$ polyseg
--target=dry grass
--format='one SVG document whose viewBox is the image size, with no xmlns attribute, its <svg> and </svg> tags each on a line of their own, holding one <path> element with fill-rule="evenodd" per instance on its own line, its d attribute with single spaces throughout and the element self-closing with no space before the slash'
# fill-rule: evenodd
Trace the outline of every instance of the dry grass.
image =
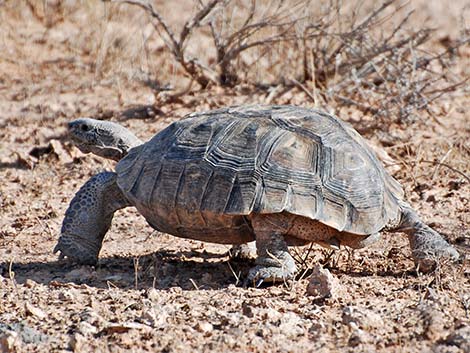
<svg viewBox="0 0 470 353">
<path fill-rule="evenodd" d="M 439 113 L 433 102 L 445 95 L 460 94 L 468 88 L 468 71 L 457 69 L 454 64 L 469 48 L 470 30 L 465 16 L 470 10 L 464 7 L 460 16 L 450 19 L 457 29 L 452 36 L 440 34 L 432 23 L 416 26 L 419 19 L 419 3 L 390 0 L 375 5 L 366 1 L 323 1 L 299 0 L 295 1 L 213 0 L 205 3 L 185 1 L 173 3 L 180 11 L 171 11 L 162 3 L 143 0 L 83 1 L 40 1 L 28 0 L 27 5 L 7 9 L 20 18 L 32 17 L 50 31 L 62 36 L 57 39 L 67 46 L 69 51 L 89 55 L 97 81 L 103 78 L 110 80 L 119 87 L 130 81 L 147 84 L 161 102 L 168 102 L 166 91 L 176 89 L 176 97 L 195 89 L 215 85 L 232 86 L 244 84 L 271 92 L 275 89 L 281 90 L 293 86 L 305 92 L 313 105 L 325 107 L 351 106 L 366 114 L 373 114 L 376 120 L 375 128 L 387 126 L 381 123 L 385 120 L 409 123 L 420 117 L 434 117 Z M 74 26 L 76 30 L 63 38 L 63 28 L 67 24 Z M 88 25 L 77 29 L 85 17 Z M 193 81 L 200 85 L 189 85 Z"/>
<path fill-rule="evenodd" d="M 416 29 L 413 25 L 413 11 L 409 3 L 390 0 L 374 7 L 368 6 L 362 2 L 325 1 L 318 4 L 308 0 L 271 2 L 241 1 L 210 1 L 196 9 L 182 26 L 170 26 L 159 10 L 146 1 L 138 0 L 114 0 L 113 3 L 124 3 L 140 7 L 150 15 L 156 32 L 185 73 L 205 89 L 210 83 L 228 86 L 244 83 L 261 86 L 296 85 L 306 92 L 316 106 L 353 105 L 364 113 L 372 113 L 378 118 L 393 118 L 401 122 L 408 122 L 424 112 L 433 115 L 431 103 L 444 94 L 449 95 L 467 84 L 467 79 L 450 69 L 460 49 L 470 43 L 470 32 L 462 17 L 460 34 L 456 39 L 442 38 L 443 48 L 435 49 L 430 42 L 433 29 L 426 27 Z"/>
</svg>

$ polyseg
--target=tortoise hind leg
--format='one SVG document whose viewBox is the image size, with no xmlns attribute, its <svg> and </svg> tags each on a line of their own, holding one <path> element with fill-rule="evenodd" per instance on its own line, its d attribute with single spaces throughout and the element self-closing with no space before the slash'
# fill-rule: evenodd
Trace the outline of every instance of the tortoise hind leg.
<svg viewBox="0 0 470 353">
<path fill-rule="evenodd" d="M 285 280 L 293 278 L 296 272 L 296 267 L 295 262 L 289 252 L 286 240 L 284 236 L 285 230 L 273 224 L 266 218 L 261 215 L 256 215 L 251 219 L 253 228 L 256 238 L 256 243 L 257 253 L 256 266 L 250 269 L 248 276 L 245 283 L 259 285 L 264 282 L 284 282 Z"/>
<path fill-rule="evenodd" d="M 398 225 L 394 227 L 390 227 L 392 231 L 400 231 L 406 233 L 408 237 L 412 251 L 412 253 L 415 263 L 422 271 L 427 272 L 433 269 L 439 260 L 443 258 L 450 259 L 455 261 L 459 259 L 460 255 L 442 236 L 424 223 L 422 221 L 414 210 L 408 204 L 403 202 L 401 206 L 402 211 Z"/>
</svg>

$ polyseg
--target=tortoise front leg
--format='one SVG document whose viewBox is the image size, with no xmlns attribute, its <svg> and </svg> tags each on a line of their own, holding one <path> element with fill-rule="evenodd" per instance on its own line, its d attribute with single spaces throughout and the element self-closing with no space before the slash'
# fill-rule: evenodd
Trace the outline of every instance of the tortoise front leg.
<svg viewBox="0 0 470 353">
<path fill-rule="evenodd" d="M 251 220 L 256 239 L 257 255 L 256 266 L 250 269 L 246 282 L 248 284 L 253 284 L 257 286 L 264 282 L 276 282 L 281 283 L 288 279 L 293 278 L 297 270 L 294 260 L 289 252 L 286 240 L 284 236 L 286 230 L 282 224 L 274 224 L 270 221 L 269 216 L 254 215 Z"/>
<path fill-rule="evenodd" d="M 112 219 L 115 211 L 130 205 L 119 188 L 116 182 L 116 174 L 111 172 L 103 172 L 94 176 L 83 185 L 72 200 L 66 212 L 62 225 L 60 237 L 57 244 L 54 249 L 54 253 L 60 250 L 60 258 L 66 257 L 76 262 L 83 264 L 96 264 L 104 237 L 111 225 Z"/>
</svg>

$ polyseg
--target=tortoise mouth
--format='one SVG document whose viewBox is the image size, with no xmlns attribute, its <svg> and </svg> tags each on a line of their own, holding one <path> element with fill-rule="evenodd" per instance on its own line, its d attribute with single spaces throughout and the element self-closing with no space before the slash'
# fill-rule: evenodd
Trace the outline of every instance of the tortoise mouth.
<svg viewBox="0 0 470 353">
<path fill-rule="evenodd" d="M 77 136 L 74 132 L 75 131 L 71 131 L 70 135 L 70 139 L 77 148 L 81 151 L 85 153 L 87 153 L 92 152 L 94 148 L 95 149 L 97 148 L 96 144 L 92 143 L 86 139 L 82 137 Z"/>
<path fill-rule="evenodd" d="M 126 154 L 117 149 L 104 146 L 99 146 L 99 145 L 81 142 L 74 145 L 83 153 L 86 154 L 91 153 L 101 157 L 118 161 Z"/>
<path fill-rule="evenodd" d="M 83 141 L 78 139 L 73 139 L 72 137 L 72 141 L 73 141 L 75 146 L 82 152 L 84 153 L 88 153 L 92 152 L 94 146 Z"/>
<path fill-rule="evenodd" d="M 92 151 L 90 147 L 85 145 L 80 145 L 82 146 L 77 146 L 82 153 L 91 153 Z"/>
<path fill-rule="evenodd" d="M 69 136 L 72 141 L 77 145 L 86 143 L 83 138 L 79 137 L 76 133 L 76 131 L 71 129 L 70 131 L 69 129 Z"/>
</svg>

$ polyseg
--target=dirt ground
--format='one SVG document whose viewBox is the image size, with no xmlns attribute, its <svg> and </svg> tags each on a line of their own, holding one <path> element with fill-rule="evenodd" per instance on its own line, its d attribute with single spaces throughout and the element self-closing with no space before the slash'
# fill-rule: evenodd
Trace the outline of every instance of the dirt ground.
<svg viewBox="0 0 470 353">
<path fill-rule="evenodd" d="M 245 85 L 231 89 L 213 88 L 192 91 L 172 102 L 151 109 L 156 97 L 151 89 L 137 80 L 144 59 L 131 56 L 108 59 L 98 47 L 108 31 L 101 28 L 94 30 L 90 23 L 100 23 L 103 8 L 86 1 L 88 20 L 80 12 L 52 26 L 33 15 L 26 4 L 21 11 L 0 3 L 0 350 L 7 352 L 223 352 L 363 352 L 470 352 L 470 179 L 470 95 L 468 89 L 443 99 L 435 109 L 438 113 L 434 119 L 420 119 L 409 125 L 392 125 L 383 130 L 366 131 L 364 136 L 394 159 L 388 169 L 403 186 L 409 201 L 429 224 L 441 233 L 467 260 L 454 264 L 444 264 L 432 273 L 424 274 L 415 271 L 406 237 L 399 234 L 384 234 L 382 241 L 366 249 L 329 251 L 318 246 L 293 249 L 297 259 L 308 257 L 301 266 L 305 273 L 295 281 L 267 288 L 244 288 L 239 285 L 253 262 L 229 259 L 227 246 L 180 239 L 152 230 L 135 210 L 130 208 L 118 211 L 107 236 L 96 267 L 74 265 L 60 261 L 52 251 L 57 241 L 64 213 L 75 192 L 90 177 L 100 171 L 113 169 L 114 162 L 83 154 L 73 146 L 66 133 L 66 122 L 81 116 L 93 116 L 120 122 L 143 139 L 148 139 L 167 125 L 188 113 L 227 105 L 267 102 L 268 92 Z M 456 20 L 465 1 L 442 10 L 438 1 L 423 9 L 420 0 L 413 4 L 426 13 L 425 20 L 439 26 L 435 40 L 458 35 L 452 21 Z M 338 279 L 338 295 L 319 301 L 305 292 L 314 263 L 320 263 Z M 293 88 L 276 97 L 273 103 L 312 106 L 304 91 Z M 470 50 L 468 46 L 460 51 L 453 69 L 470 76 Z M 340 116 L 358 126 L 366 118 L 351 108 L 335 110 Z M 92 18 L 89 6 L 100 8 Z M 154 63 L 143 67 L 149 70 L 159 65 Z M 442 11 L 448 11 L 448 21 L 443 19 Z M 137 108 L 136 114 L 121 114 Z"/>
</svg>

